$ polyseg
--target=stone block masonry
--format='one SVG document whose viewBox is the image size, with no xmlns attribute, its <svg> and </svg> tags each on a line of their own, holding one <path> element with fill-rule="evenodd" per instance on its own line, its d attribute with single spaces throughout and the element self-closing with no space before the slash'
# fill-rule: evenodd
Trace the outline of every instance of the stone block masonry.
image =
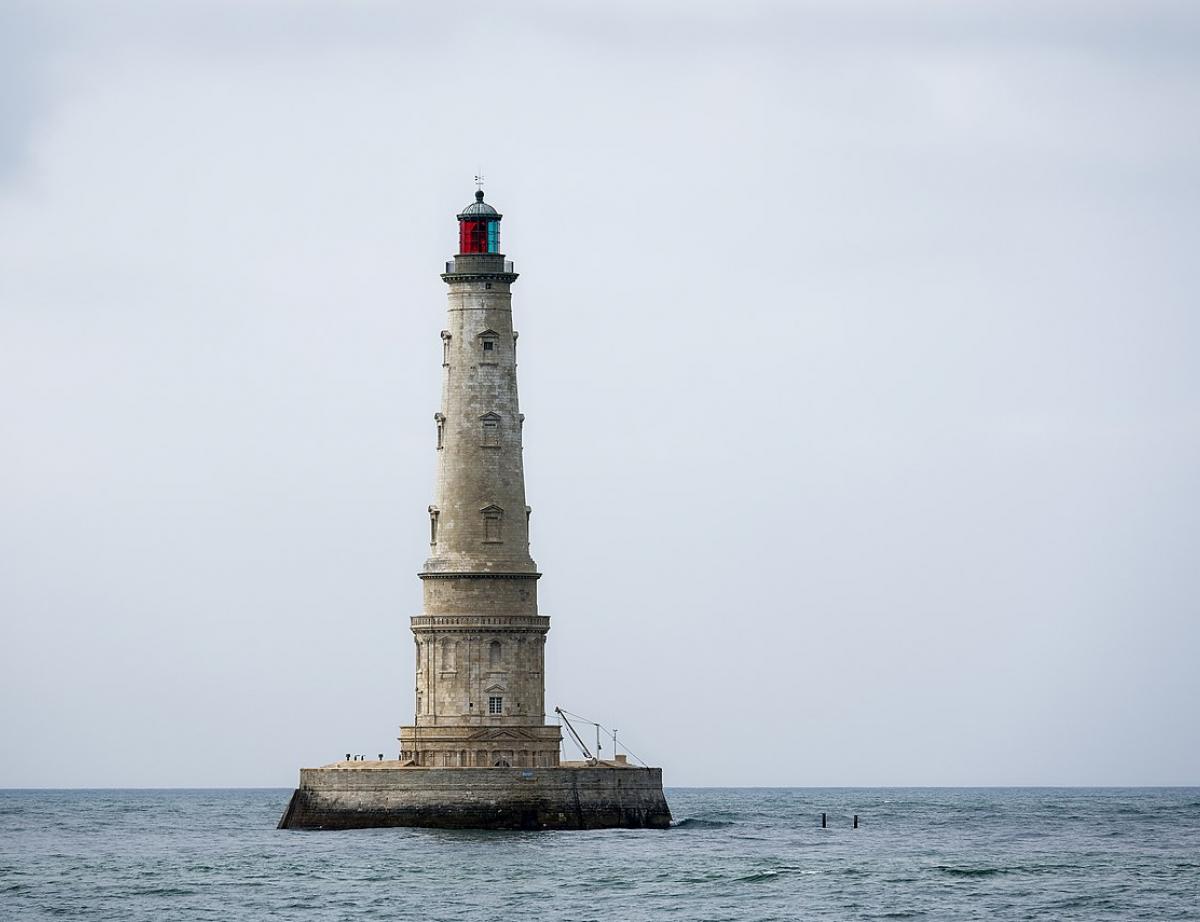
<svg viewBox="0 0 1200 922">
<path fill-rule="evenodd" d="M 343 829 L 410 826 L 444 828 L 529 829 L 667 828 L 672 820 L 662 789 L 661 770 L 609 763 L 565 765 L 547 769 L 435 768 L 405 767 L 396 762 L 347 762 L 301 771 L 301 782 L 278 826 L 284 829 Z"/>
</svg>

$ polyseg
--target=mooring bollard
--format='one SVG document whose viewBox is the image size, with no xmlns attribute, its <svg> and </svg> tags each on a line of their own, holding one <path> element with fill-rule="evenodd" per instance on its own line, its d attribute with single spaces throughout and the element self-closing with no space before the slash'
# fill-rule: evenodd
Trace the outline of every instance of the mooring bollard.
<svg viewBox="0 0 1200 922">
<path fill-rule="evenodd" d="M 352 754 L 348 753 L 346 755 L 346 761 L 350 761 L 351 759 L 351 755 Z"/>
<path fill-rule="evenodd" d="M 381 752 L 379 755 L 379 760 L 382 761 L 383 761 L 384 756 Z"/>
<path fill-rule="evenodd" d="M 858 815 L 853 815 L 853 829 L 857 829 L 859 825 L 859 819 Z"/>
<path fill-rule="evenodd" d="M 826 813 L 821 813 L 821 828 L 827 828 L 827 817 Z"/>
</svg>

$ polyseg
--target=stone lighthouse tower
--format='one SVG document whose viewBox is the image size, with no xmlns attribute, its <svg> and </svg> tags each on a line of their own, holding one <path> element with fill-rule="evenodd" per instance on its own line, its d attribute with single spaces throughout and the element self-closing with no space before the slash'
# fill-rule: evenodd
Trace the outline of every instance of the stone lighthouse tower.
<svg viewBox="0 0 1200 922">
<path fill-rule="evenodd" d="M 516 336 L 512 321 L 511 288 L 518 276 L 500 251 L 500 216 L 479 191 L 459 216 L 459 251 L 441 276 L 448 286 L 448 314 L 441 340 L 442 397 L 434 417 L 437 475 L 428 523 L 430 552 L 422 570 L 423 612 L 410 620 L 415 642 L 415 720 L 400 729 L 400 758 L 369 760 L 359 756 L 300 771 L 300 781 L 279 822 L 280 829 L 334 829 L 398 826 L 529 829 L 666 828 L 671 820 L 660 768 L 630 764 L 624 755 L 607 762 L 589 753 L 576 733 L 585 761 L 559 763 L 560 727 L 545 723 L 544 663 L 549 619 L 537 611 L 537 567 L 531 556 L 522 457 L 522 421 L 517 390 Z"/>
<path fill-rule="evenodd" d="M 501 216 L 477 190 L 474 201 L 459 214 L 459 251 L 441 276 L 449 287 L 446 329 L 441 332 L 442 395 L 436 423 L 437 474 L 434 503 L 429 507 L 430 555 L 422 571 L 424 611 L 411 619 L 416 653 L 415 724 L 400 729 L 401 759 L 417 765 L 448 767 L 552 767 L 559 763 L 560 728 L 545 724 L 544 647 L 550 619 L 538 614 L 536 587 L 539 575 L 529 549 L 529 508 L 526 504 L 522 458 L 522 426 L 516 374 L 517 333 L 513 330 L 511 288 L 518 276 L 499 249 Z"/>
</svg>

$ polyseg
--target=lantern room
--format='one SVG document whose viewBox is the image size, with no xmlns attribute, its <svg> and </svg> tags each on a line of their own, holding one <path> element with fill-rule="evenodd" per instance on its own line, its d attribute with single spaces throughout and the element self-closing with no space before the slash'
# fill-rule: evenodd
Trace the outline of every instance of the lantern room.
<svg viewBox="0 0 1200 922">
<path fill-rule="evenodd" d="M 459 254 L 492 253 L 499 253 L 499 223 L 502 217 L 493 207 L 483 201 L 485 195 L 481 189 L 475 192 L 475 201 L 469 205 L 457 216 L 460 223 Z"/>
</svg>

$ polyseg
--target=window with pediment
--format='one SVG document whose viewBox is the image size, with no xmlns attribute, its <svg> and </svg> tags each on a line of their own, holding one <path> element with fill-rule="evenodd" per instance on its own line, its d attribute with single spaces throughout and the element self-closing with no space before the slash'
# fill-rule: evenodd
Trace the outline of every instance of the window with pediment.
<svg viewBox="0 0 1200 922">
<path fill-rule="evenodd" d="M 500 415 L 493 412 L 489 412 L 480 418 L 482 433 L 481 446 L 487 448 L 501 448 L 501 425 L 502 419 Z"/>
<path fill-rule="evenodd" d="M 483 521 L 483 543 L 502 543 L 502 532 L 503 510 L 495 505 L 491 505 L 481 510 Z"/>
<path fill-rule="evenodd" d="M 479 334 L 479 364 L 497 364 L 499 359 L 499 334 L 492 330 L 487 330 Z"/>
</svg>

